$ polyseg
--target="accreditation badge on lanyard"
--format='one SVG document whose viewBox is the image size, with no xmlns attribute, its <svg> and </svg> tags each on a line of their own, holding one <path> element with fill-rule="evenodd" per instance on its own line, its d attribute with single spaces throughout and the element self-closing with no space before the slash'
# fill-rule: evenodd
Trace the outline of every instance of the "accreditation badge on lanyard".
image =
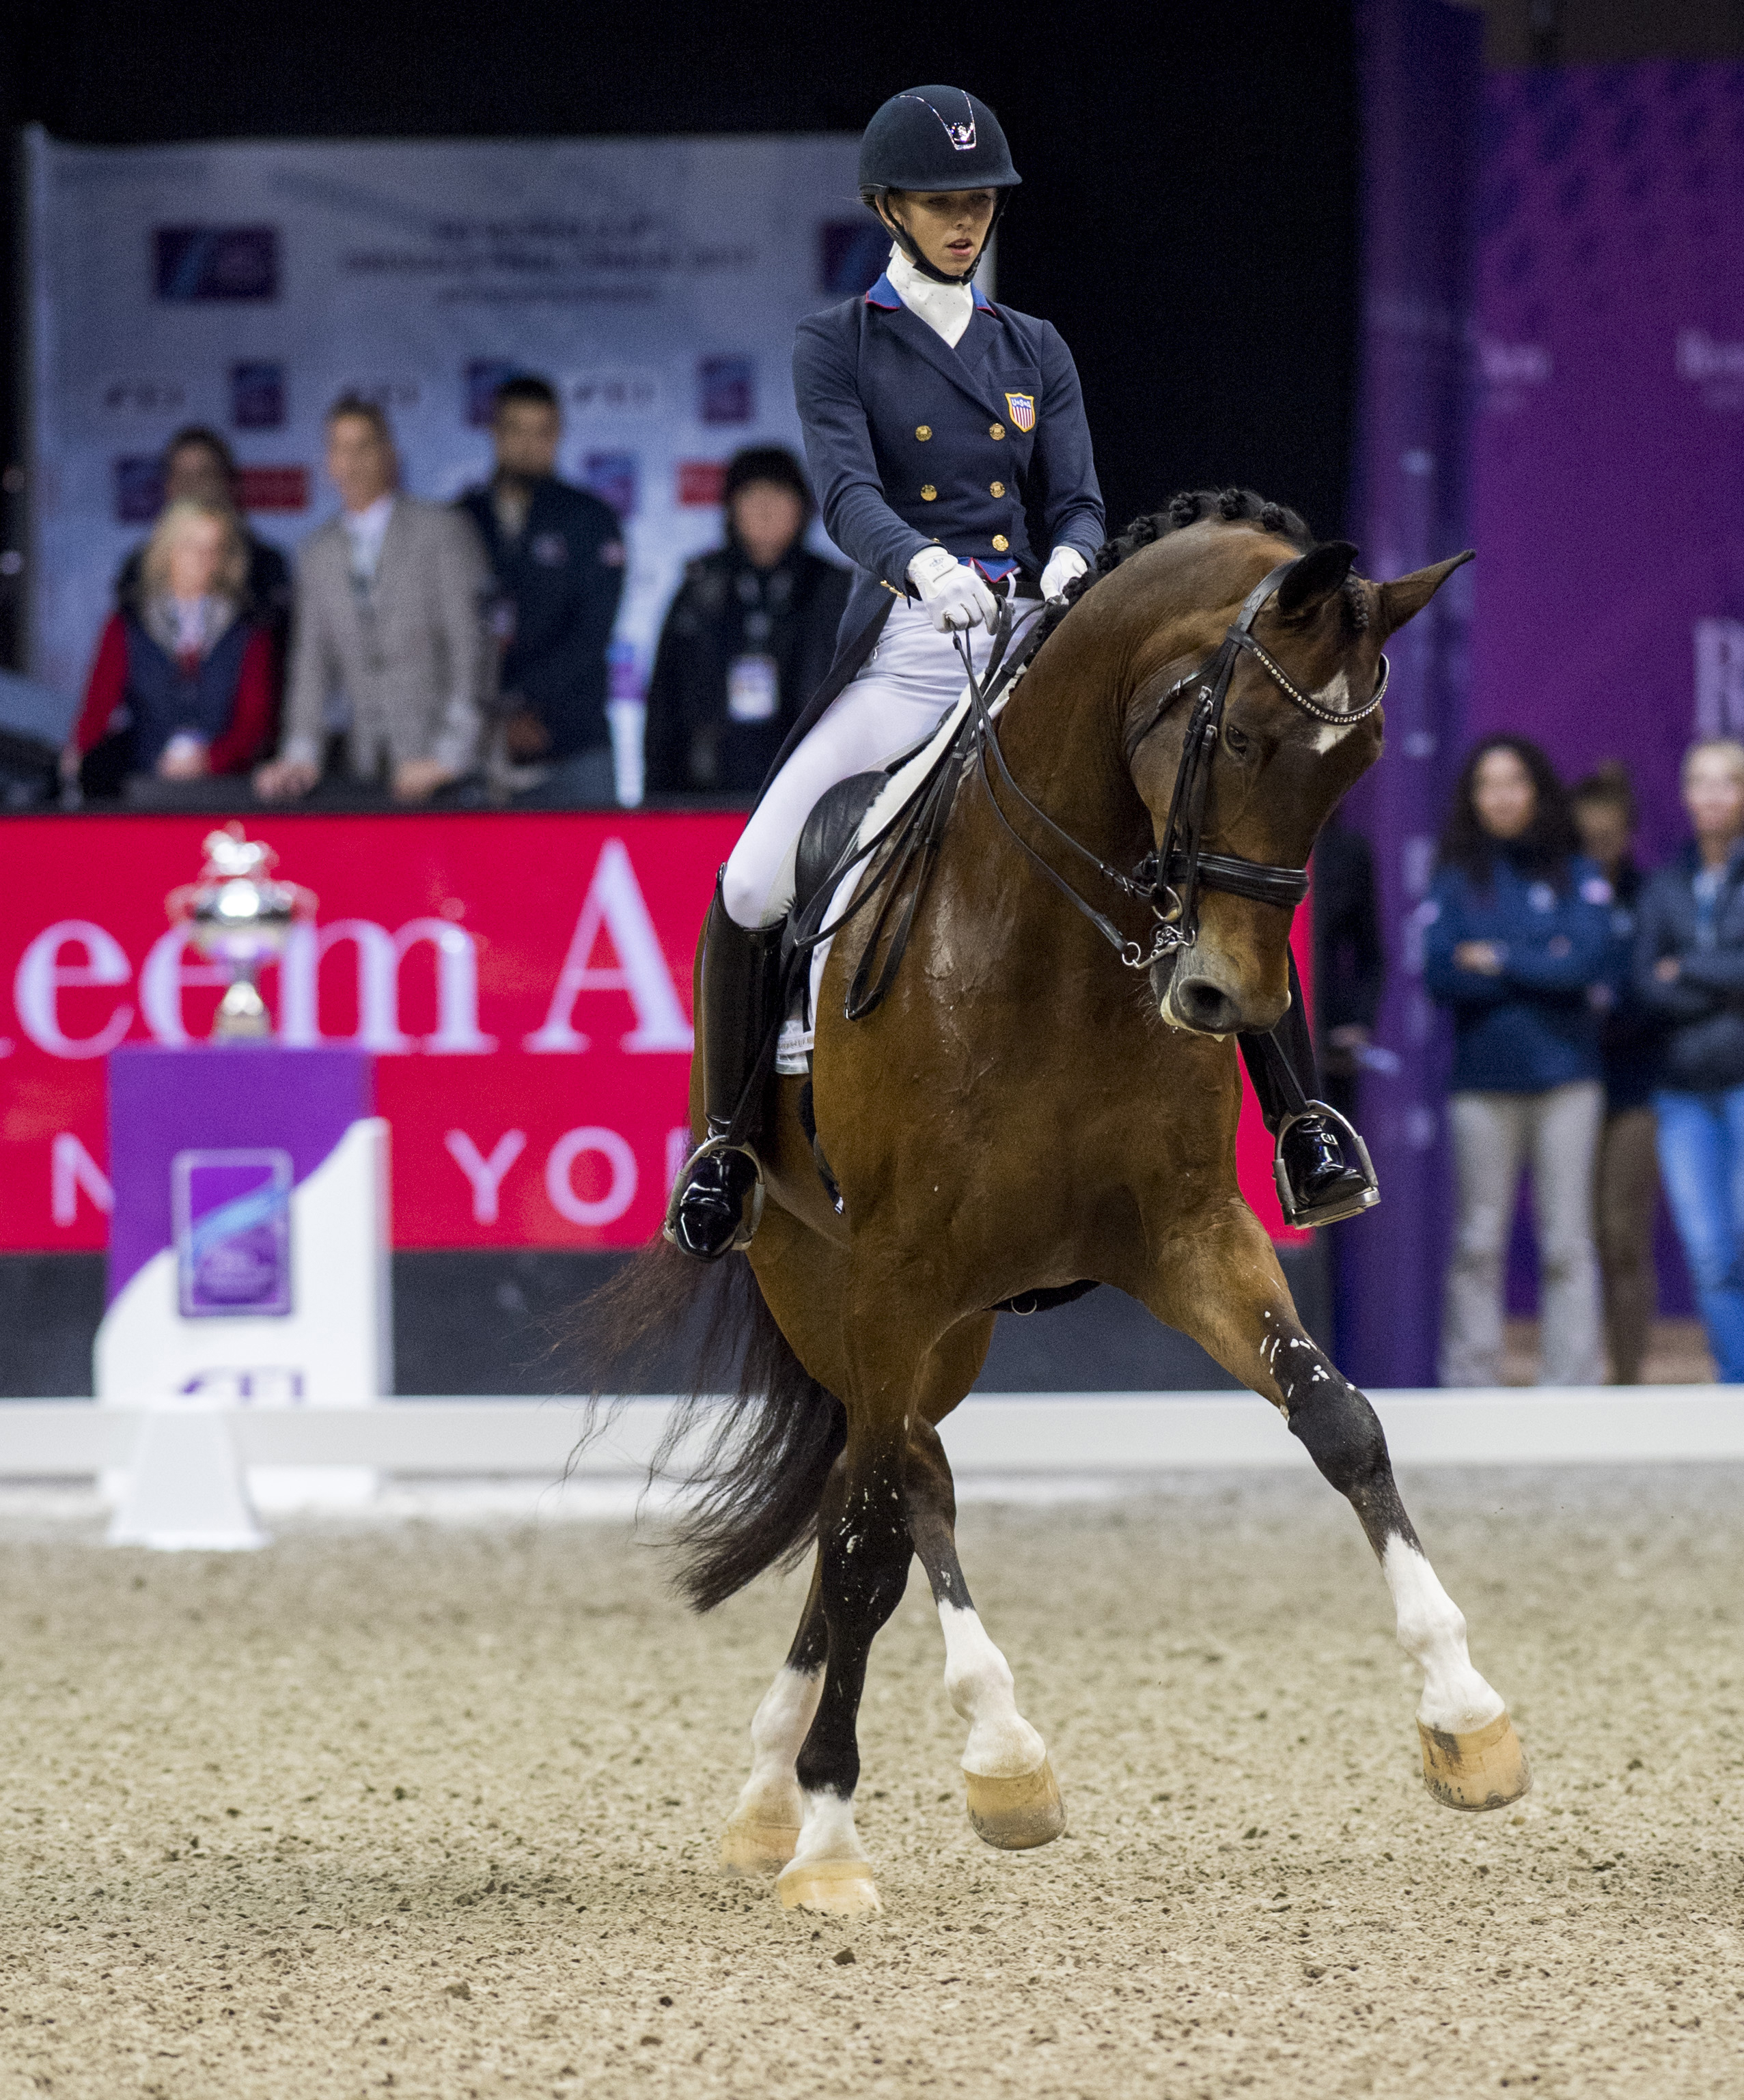
<svg viewBox="0 0 1744 2100">
<path fill-rule="evenodd" d="M 746 723 L 768 721 L 777 713 L 779 704 L 779 667 L 775 659 L 766 655 L 740 655 L 731 662 L 728 674 L 728 714 L 732 721 Z"/>
</svg>

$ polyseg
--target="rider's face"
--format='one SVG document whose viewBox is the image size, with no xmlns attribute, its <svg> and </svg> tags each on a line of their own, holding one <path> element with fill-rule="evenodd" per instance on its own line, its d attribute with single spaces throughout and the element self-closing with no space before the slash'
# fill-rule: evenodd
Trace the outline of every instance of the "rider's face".
<svg viewBox="0 0 1744 2100">
<path fill-rule="evenodd" d="M 991 223 L 996 200 L 993 189 L 932 193 L 890 191 L 885 206 L 926 261 L 947 276 L 960 276 L 967 272 L 980 253 Z"/>
</svg>

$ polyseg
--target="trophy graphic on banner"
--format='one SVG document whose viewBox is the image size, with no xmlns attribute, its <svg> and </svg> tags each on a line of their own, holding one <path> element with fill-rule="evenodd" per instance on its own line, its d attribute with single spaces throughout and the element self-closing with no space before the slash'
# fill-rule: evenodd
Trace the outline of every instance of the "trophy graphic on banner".
<svg viewBox="0 0 1744 2100">
<path fill-rule="evenodd" d="M 271 1036 L 272 1023 L 257 982 L 263 968 L 280 956 L 294 924 L 312 919 L 318 900 L 301 885 L 272 879 L 278 854 L 264 842 L 248 840 L 241 822 L 234 820 L 203 840 L 205 863 L 198 882 L 178 887 L 166 900 L 170 923 L 188 926 L 192 943 L 227 979 L 210 1034 L 214 1042 L 256 1039 Z"/>
</svg>

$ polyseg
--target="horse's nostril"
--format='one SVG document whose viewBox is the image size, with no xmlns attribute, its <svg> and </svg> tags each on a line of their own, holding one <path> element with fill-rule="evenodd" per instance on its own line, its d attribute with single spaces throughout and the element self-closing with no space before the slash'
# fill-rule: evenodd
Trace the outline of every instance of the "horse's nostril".
<svg viewBox="0 0 1744 2100">
<path fill-rule="evenodd" d="M 1209 1033 L 1229 1033 L 1234 1023 L 1234 1003 L 1225 992 L 1208 978 L 1192 977 L 1176 985 L 1173 1000 L 1177 1015 L 1191 1028 Z"/>
</svg>

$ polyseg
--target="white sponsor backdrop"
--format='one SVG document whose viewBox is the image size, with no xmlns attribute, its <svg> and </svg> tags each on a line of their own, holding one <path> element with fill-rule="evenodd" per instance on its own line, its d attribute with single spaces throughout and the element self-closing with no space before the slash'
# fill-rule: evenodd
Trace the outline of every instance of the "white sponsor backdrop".
<svg viewBox="0 0 1744 2100">
<path fill-rule="evenodd" d="M 68 695 L 82 686 L 117 567 L 151 513 L 152 459 L 176 426 L 199 421 L 223 431 L 245 469 L 256 529 L 291 550 L 335 505 L 320 470 L 321 416 L 338 391 L 353 388 L 382 401 L 393 419 L 410 493 L 448 499 L 488 471 L 488 435 L 475 418 L 496 379 L 523 369 L 550 377 L 566 402 L 560 473 L 627 506 L 629 575 L 614 676 L 619 698 L 638 696 L 682 562 L 719 536 L 708 470 L 748 441 L 798 442 L 789 364 L 797 320 L 869 282 L 881 252 L 854 190 L 855 142 L 846 137 L 363 143 L 249 143 L 117 148 L 66 147 L 33 133 L 29 142 L 34 461 L 33 670 Z"/>
</svg>

